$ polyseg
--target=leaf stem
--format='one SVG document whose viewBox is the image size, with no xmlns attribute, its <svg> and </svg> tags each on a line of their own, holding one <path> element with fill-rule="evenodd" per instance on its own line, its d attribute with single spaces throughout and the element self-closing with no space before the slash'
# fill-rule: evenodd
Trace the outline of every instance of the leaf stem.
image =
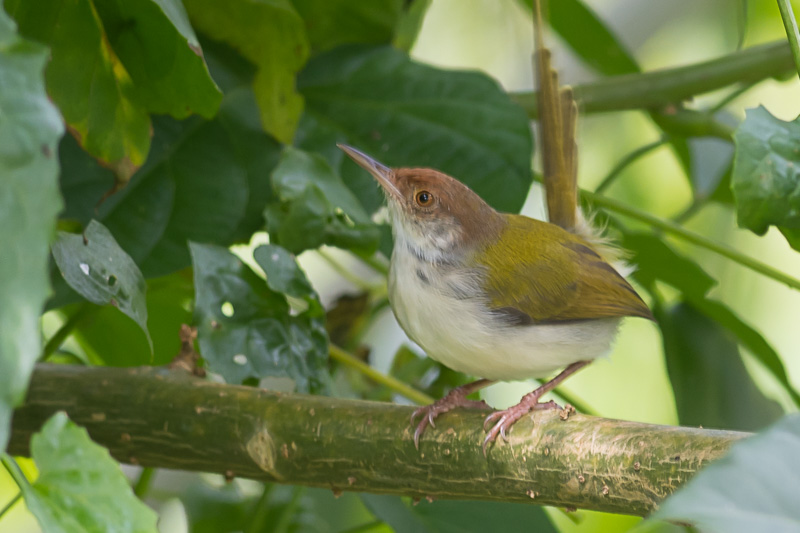
<svg viewBox="0 0 800 533">
<path fill-rule="evenodd" d="M 391 376 L 382 373 L 378 371 L 338 346 L 330 345 L 329 350 L 330 356 L 341 363 L 355 369 L 377 383 L 382 384 L 414 402 L 423 405 L 432 403 L 434 399 L 426 394 Z"/>
<path fill-rule="evenodd" d="M 0 510 L 0 521 L 4 515 L 22 498 L 21 490 Z"/>
<path fill-rule="evenodd" d="M 265 483 L 263 487 L 261 496 L 255 506 L 245 533 L 257 533 L 266 530 L 267 524 L 266 524 L 269 513 L 269 497 L 274 485 L 271 483 Z"/>
<path fill-rule="evenodd" d="M 594 191 L 597 193 L 601 193 L 607 189 L 626 168 L 640 158 L 669 142 L 669 137 L 664 136 L 656 141 L 640 147 L 629 153 L 621 160 L 617 164 L 603 179 Z"/>
<path fill-rule="evenodd" d="M 55 333 L 47 342 L 40 357 L 40 361 L 44 361 L 57 350 L 71 334 L 72 332 L 83 319 L 97 311 L 101 307 L 86 301 Z"/>
<path fill-rule="evenodd" d="M 375 287 L 371 284 L 367 282 L 362 278 L 355 275 L 351 272 L 335 259 L 326 251 L 321 248 L 316 250 L 317 254 L 338 274 L 343 278 L 365 292 L 372 292 Z"/>
<path fill-rule="evenodd" d="M 800 76 L 800 33 L 791 5 L 790 0 L 777 0 L 777 2 L 792 54 L 798 75 Z"/>
<path fill-rule="evenodd" d="M 356 254 L 353 255 L 377 272 L 385 276 L 388 276 L 389 268 L 383 256 L 377 253 L 371 256 L 366 257 Z"/>
<path fill-rule="evenodd" d="M 641 73 L 609 77 L 590 84 L 578 85 L 572 89 L 582 111 L 588 113 L 659 107 L 685 100 L 697 95 L 719 89 L 738 82 L 755 82 L 785 74 L 792 69 L 793 64 L 791 47 L 784 40 L 748 48 L 716 59 L 690 65 Z M 537 118 L 536 92 L 511 93 L 512 99 L 522 106 L 531 118 Z"/>
<path fill-rule="evenodd" d="M 139 499 L 143 499 L 150 489 L 156 470 L 151 467 L 143 467 L 141 472 L 133 488 L 133 492 Z"/>
<path fill-rule="evenodd" d="M 23 487 L 28 487 L 30 483 L 14 459 L 7 453 L 3 452 L 0 456 L 0 461 L 21 491 L 22 491 Z"/>
<path fill-rule="evenodd" d="M 763 275 L 782 283 L 796 290 L 800 290 L 800 279 L 795 278 L 768 265 L 744 254 L 733 248 L 702 235 L 693 232 L 671 221 L 660 218 L 614 199 L 596 194 L 588 191 L 581 191 L 582 197 L 594 204 L 607 209 L 641 221 L 693 244 L 712 251 Z"/>
</svg>

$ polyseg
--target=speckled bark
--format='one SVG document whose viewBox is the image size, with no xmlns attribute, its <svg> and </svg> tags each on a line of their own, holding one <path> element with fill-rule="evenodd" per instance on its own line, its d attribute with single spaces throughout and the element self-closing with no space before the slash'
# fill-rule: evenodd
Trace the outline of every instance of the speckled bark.
<svg viewBox="0 0 800 533">
<path fill-rule="evenodd" d="M 720 457 L 743 433 L 651 425 L 575 415 L 564 422 L 556 411 L 542 411 L 515 424 L 509 442 L 493 446 L 486 459 L 481 452 L 483 411 L 445 413 L 423 437 L 419 452 L 414 448 L 409 418 L 412 408 L 390 404 L 276 393 L 251 388 L 217 384 L 154 368 L 117 369 L 40 365 L 34 373 L 26 404 L 15 412 L 10 452 L 26 455 L 29 438 L 54 411 L 63 410 L 122 462 L 165 468 L 213 472 L 256 479 L 348 490 L 438 498 L 515 501 L 644 515 L 710 461 Z"/>
</svg>

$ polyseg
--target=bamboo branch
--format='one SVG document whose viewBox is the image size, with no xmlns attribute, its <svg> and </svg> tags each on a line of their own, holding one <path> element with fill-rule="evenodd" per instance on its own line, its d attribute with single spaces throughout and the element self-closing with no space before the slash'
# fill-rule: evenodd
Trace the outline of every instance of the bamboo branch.
<svg viewBox="0 0 800 533">
<path fill-rule="evenodd" d="M 605 78 L 593 83 L 575 86 L 573 90 L 575 99 L 584 113 L 656 108 L 680 102 L 694 96 L 722 88 L 737 82 L 754 82 L 791 73 L 794 69 L 793 55 L 786 40 L 753 47 L 712 60 L 687 66 Z M 537 118 L 536 92 L 510 94 L 513 99 L 524 108 L 531 118 Z"/>
<path fill-rule="evenodd" d="M 354 491 L 401 494 L 418 498 L 498 500 L 543 504 L 644 515 L 710 461 L 720 457 L 733 442 L 747 435 L 742 433 L 678 427 L 668 427 L 574 415 L 563 421 L 558 411 L 541 411 L 515 424 L 508 443 L 494 445 L 486 459 L 481 452 L 483 411 L 458 411 L 445 414 L 423 437 L 420 451 L 415 451 L 409 417 L 413 408 L 391 404 L 289 394 L 214 383 L 159 368 L 118 368 L 39 365 L 33 375 L 26 403 L 15 412 L 9 452 L 26 455 L 30 438 L 55 411 L 64 410 L 119 461 L 153 467 L 210 472 L 275 482 Z"/>
</svg>

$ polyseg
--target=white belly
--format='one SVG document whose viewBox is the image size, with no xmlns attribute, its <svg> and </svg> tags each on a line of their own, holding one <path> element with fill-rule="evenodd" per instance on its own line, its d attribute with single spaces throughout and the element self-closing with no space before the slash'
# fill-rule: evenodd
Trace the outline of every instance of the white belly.
<svg viewBox="0 0 800 533">
<path fill-rule="evenodd" d="M 389 282 L 390 301 L 396 317 L 408 336 L 423 348 L 430 357 L 453 369 L 476 377 L 507 381 L 544 377 L 574 362 L 593 359 L 608 354 L 620 320 L 615 318 L 553 325 L 508 325 L 487 312 L 485 305 L 479 298 L 456 298 L 444 295 L 454 286 L 469 286 L 467 282 L 453 274 L 437 278 L 431 273 L 431 266 L 408 253 L 394 253 Z M 423 281 L 418 272 L 428 281 Z"/>
</svg>

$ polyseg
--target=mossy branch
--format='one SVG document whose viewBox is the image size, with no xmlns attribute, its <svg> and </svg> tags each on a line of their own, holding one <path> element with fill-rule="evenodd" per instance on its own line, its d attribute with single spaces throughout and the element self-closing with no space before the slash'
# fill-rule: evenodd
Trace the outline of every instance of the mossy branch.
<svg viewBox="0 0 800 533">
<path fill-rule="evenodd" d="M 423 437 L 420 452 L 414 448 L 409 418 L 412 408 L 390 404 L 281 393 L 215 383 L 159 368 L 118 368 L 41 365 L 35 370 L 25 404 L 15 412 L 9 452 L 27 455 L 29 439 L 54 412 L 64 409 L 75 422 L 86 427 L 94 440 L 104 446 L 121 462 L 153 467 L 209 472 L 276 482 L 344 490 L 407 495 L 418 498 L 492 500 L 546 504 L 644 516 L 706 464 L 722 455 L 744 433 L 642 424 L 574 414 L 564 421 L 558 411 L 540 412 L 515 424 L 508 443 L 498 443 L 485 458 L 481 450 L 483 411 L 458 411 L 443 415 Z"/>
</svg>

